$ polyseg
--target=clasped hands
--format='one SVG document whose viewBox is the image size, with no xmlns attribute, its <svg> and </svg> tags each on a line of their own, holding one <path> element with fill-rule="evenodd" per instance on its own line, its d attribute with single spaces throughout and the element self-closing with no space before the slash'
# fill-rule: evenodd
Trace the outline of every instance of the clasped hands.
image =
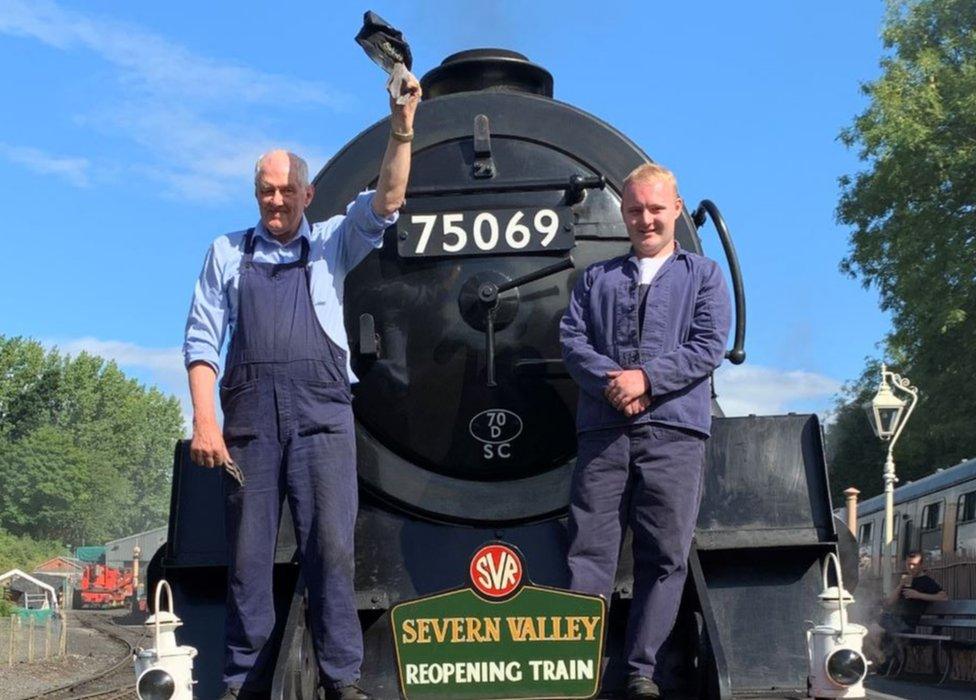
<svg viewBox="0 0 976 700">
<path fill-rule="evenodd" d="M 638 369 L 609 371 L 607 375 L 610 381 L 604 392 L 606 399 L 618 410 L 622 412 L 628 417 L 633 417 L 647 408 L 651 402 L 649 381 L 643 371 Z"/>
</svg>

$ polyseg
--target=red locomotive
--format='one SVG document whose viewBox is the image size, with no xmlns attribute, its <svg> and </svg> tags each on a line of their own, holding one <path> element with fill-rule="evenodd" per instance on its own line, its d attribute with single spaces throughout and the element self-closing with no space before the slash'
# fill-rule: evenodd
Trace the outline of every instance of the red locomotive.
<svg viewBox="0 0 976 700">
<path fill-rule="evenodd" d="M 130 569 L 118 569 L 97 563 L 85 565 L 79 588 L 81 607 L 85 609 L 123 607 L 133 594 L 133 575 Z"/>
</svg>

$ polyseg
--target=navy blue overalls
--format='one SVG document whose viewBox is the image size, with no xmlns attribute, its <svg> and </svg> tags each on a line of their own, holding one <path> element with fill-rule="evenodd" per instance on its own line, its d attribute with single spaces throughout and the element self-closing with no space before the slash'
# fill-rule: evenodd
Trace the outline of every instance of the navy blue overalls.
<svg viewBox="0 0 976 700">
<path fill-rule="evenodd" d="M 581 387 L 578 415 L 578 454 L 571 490 L 568 563 L 571 589 L 611 597 L 623 532 L 629 526 L 633 534 L 634 588 L 624 646 L 628 673 L 658 679 L 665 688 L 670 680 L 657 668 L 657 655 L 674 625 L 687 575 L 687 564 L 702 491 L 705 442 L 711 424 L 708 374 L 722 362 L 729 325 L 729 299 L 720 268 L 712 261 L 676 247 L 675 253 L 661 268 L 648 288 L 639 284 L 639 264 L 634 256 L 623 256 L 591 265 L 578 281 L 559 329 L 567 369 Z M 628 418 L 611 405 L 603 394 L 608 370 L 642 368 L 650 383 L 652 406 L 635 417 Z"/>
<path fill-rule="evenodd" d="M 354 528 L 358 504 L 353 420 L 345 354 L 326 334 L 317 320 L 309 292 L 308 239 L 301 237 L 301 259 L 289 264 L 254 263 L 254 230 L 248 231 L 240 270 L 238 315 L 220 391 L 224 420 L 224 434 L 230 454 L 244 474 L 243 488 L 227 476 L 226 520 L 230 553 L 224 681 L 231 685 L 257 690 L 268 689 L 271 674 L 262 649 L 274 626 L 272 568 L 282 501 L 288 495 L 309 598 L 309 619 L 322 683 L 336 688 L 358 681 L 362 656 L 362 639 L 354 593 Z"/>
</svg>

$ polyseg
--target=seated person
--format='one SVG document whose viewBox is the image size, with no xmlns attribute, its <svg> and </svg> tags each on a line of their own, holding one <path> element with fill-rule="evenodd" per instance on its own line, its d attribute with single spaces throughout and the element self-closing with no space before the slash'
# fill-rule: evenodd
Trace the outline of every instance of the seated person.
<svg viewBox="0 0 976 700">
<path fill-rule="evenodd" d="M 923 553 L 919 551 L 912 551 L 905 558 L 906 573 L 901 576 L 900 584 L 889 594 L 884 603 L 886 610 L 882 617 L 882 625 L 889 632 L 911 631 L 917 624 L 928 603 L 948 600 L 948 596 L 939 584 L 929 576 L 923 573 L 924 567 Z M 885 616 L 889 616 L 893 625 L 901 624 L 902 629 L 893 629 L 885 625 Z"/>
<path fill-rule="evenodd" d="M 881 616 L 880 625 L 887 634 L 881 644 L 885 656 L 890 656 L 894 646 L 891 634 L 913 632 L 928 603 L 948 600 L 948 596 L 939 584 L 924 572 L 924 560 L 922 551 L 911 551 L 906 555 L 905 562 L 906 572 L 902 574 L 900 582 L 884 600 L 884 610 Z"/>
</svg>

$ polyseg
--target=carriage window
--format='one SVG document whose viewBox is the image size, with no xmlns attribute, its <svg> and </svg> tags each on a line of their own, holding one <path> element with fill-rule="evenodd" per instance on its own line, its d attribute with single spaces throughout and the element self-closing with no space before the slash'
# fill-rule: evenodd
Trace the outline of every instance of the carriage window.
<svg viewBox="0 0 976 700">
<path fill-rule="evenodd" d="M 858 542 L 863 546 L 869 546 L 871 542 L 872 527 L 872 523 L 868 522 L 861 525 Z"/>
<path fill-rule="evenodd" d="M 958 522 L 968 522 L 976 520 L 976 490 L 968 493 L 960 495 L 957 507 L 958 518 Z"/>
<path fill-rule="evenodd" d="M 921 527 L 922 530 L 931 530 L 938 529 L 941 525 L 941 502 L 926 505 L 923 509 Z"/>
<path fill-rule="evenodd" d="M 912 544 L 914 539 L 915 539 L 913 529 L 914 525 L 911 519 L 906 518 L 904 528 L 904 537 L 900 545 L 900 559 L 904 559 L 913 548 Z"/>
</svg>

